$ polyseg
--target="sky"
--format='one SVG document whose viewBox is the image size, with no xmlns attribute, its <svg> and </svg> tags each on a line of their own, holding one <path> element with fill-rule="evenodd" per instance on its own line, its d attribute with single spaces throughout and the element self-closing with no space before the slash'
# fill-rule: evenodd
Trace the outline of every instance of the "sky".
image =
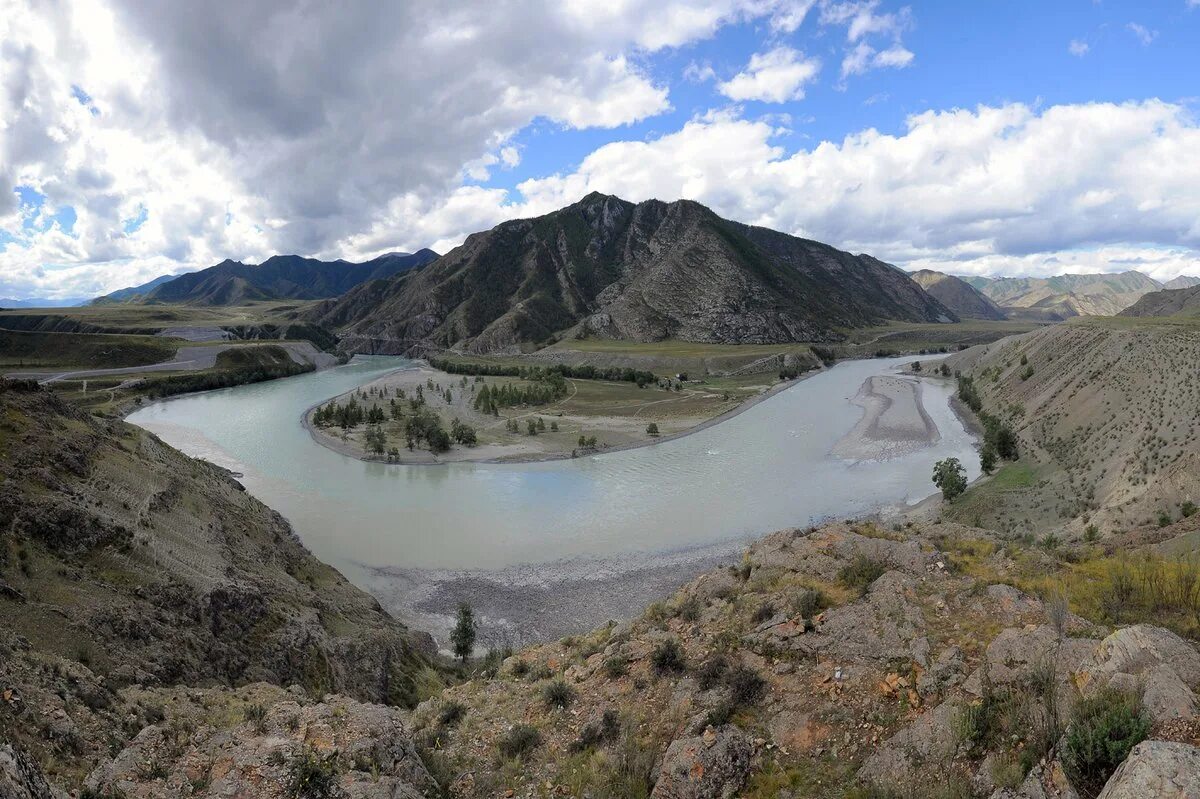
<svg viewBox="0 0 1200 799">
<path fill-rule="evenodd" d="M 869 253 L 909 270 L 927 268 L 963 275 L 1030 275 L 1137 269 L 1163 280 L 1200 270 L 1200 0 L 912 0 L 484 0 L 314 3 L 230 0 L 0 0 L 0 297 L 86 297 L 232 259 L 256 263 L 278 252 L 360 261 L 388 251 L 447 250 L 504 220 L 547 213 L 596 190 L 629 199 L 696 199 L 726 217 Z"/>
</svg>

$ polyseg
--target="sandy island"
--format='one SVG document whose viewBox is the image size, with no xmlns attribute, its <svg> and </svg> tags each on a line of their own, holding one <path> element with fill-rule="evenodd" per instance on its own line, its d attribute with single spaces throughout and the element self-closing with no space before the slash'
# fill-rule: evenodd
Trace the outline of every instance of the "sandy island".
<svg viewBox="0 0 1200 799">
<path fill-rule="evenodd" d="M 853 460 L 881 460 L 903 456 L 935 444 L 941 438 L 938 429 L 925 410 L 922 399 L 922 385 L 917 379 L 887 376 L 874 376 L 866 379 L 852 401 L 864 409 L 863 418 L 832 448 L 832 455 Z"/>
<path fill-rule="evenodd" d="M 393 429 L 388 445 L 399 447 L 399 464 L 426 465 L 459 462 L 488 463 L 522 463 L 548 461 L 615 452 L 659 444 L 690 435 L 727 420 L 803 380 L 815 371 L 786 382 L 755 387 L 759 392 L 746 398 L 732 397 L 726 402 L 697 405 L 697 398 L 710 398 L 714 391 L 687 384 L 681 392 L 657 391 L 662 398 L 643 401 L 635 406 L 616 400 L 610 409 L 626 413 L 576 413 L 570 402 L 579 390 L 607 386 L 622 390 L 631 388 L 631 384 L 616 384 L 605 381 L 569 380 L 571 388 L 564 400 L 537 407 L 509 409 L 508 415 L 497 418 L 474 410 L 471 377 L 464 386 L 462 377 L 419 365 L 394 371 L 332 399 L 317 404 L 303 412 L 302 423 L 315 442 L 347 456 L 366 461 L 386 461 L 386 457 L 364 452 L 361 428 L 345 433 L 337 427 L 321 428 L 312 423 L 313 411 L 333 400 L 342 405 L 354 396 L 387 389 L 388 397 L 377 401 L 384 405 L 402 389 L 409 397 L 422 385 L 428 405 L 446 420 L 456 417 L 477 429 L 481 443 L 473 447 L 453 446 L 449 452 L 435 454 L 425 449 L 408 450 Z M 547 427 L 534 436 L 525 435 L 527 420 L 540 418 Z M 578 449 L 579 435 L 596 436 L 599 442 L 597 449 Z M 505 424 L 510 417 L 522 425 L 518 434 L 506 433 Z M 650 421 L 658 425 L 661 435 L 649 437 L 645 429 Z M 445 403 L 443 391 L 450 388 L 451 402 Z M 436 388 L 432 391 L 427 387 L 431 380 Z M 487 377 L 488 382 L 506 379 Z"/>
</svg>

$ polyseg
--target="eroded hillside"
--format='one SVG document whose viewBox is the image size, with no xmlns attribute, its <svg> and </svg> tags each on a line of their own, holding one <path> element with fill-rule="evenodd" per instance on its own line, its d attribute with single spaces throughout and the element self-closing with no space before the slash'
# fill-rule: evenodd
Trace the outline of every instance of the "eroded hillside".
<svg viewBox="0 0 1200 799">
<path fill-rule="evenodd" d="M 302 546 L 282 517 L 245 493 L 230 474 L 205 462 L 188 458 L 132 424 L 95 420 L 31 383 L 0 382 L 0 650 L 4 697 L 0 704 L 0 738 L 20 744 L 57 777 L 76 778 L 141 729 L 152 706 L 121 694 L 126 686 L 229 685 L 258 681 L 297 686 L 316 696 L 335 691 L 372 702 L 412 705 L 438 682 L 425 657 L 432 653 L 432 639 L 405 629 L 333 569 L 319 562 Z"/>
<path fill-rule="evenodd" d="M 946 361 L 950 369 L 972 377 L 987 411 L 1010 422 L 1021 442 L 1022 460 L 1004 467 L 990 486 L 981 486 L 952 511 L 955 518 L 1010 532 L 1043 535 L 1054 532 L 1076 540 L 1088 535 L 1103 537 L 1148 528 L 1168 527 L 1200 500 L 1200 383 L 1195 376 L 1200 359 L 1200 327 L 1115 320 L 1086 320 L 1042 329 L 956 354 Z"/>
</svg>

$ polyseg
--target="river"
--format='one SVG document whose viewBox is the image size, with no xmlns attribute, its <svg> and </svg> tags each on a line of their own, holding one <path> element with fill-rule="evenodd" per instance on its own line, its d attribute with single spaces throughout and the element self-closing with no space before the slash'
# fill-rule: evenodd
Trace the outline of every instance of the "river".
<svg viewBox="0 0 1200 799">
<path fill-rule="evenodd" d="M 532 603 L 531 595 L 491 598 L 486 584 L 530 586 L 542 596 L 550 585 L 571 594 L 564 582 L 614 578 L 579 598 L 623 590 L 627 605 L 730 553 L 735 544 L 780 528 L 863 514 L 884 505 L 918 501 L 933 492 L 930 476 L 936 459 L 958 456 L 974 479 L 979 468 L 973 440 L 949 407 L 950 381 L 923 380 L 925 408 L 941 434 L 938 443 L 915 453 L 884 461 L 847 461 L 830 455 L 831 448 L 863 415 L 850 400 L 867 377 L 890 373 L 912 358 L 849 361 L 812 376 L 720 424 L 652 447 L 542 463 L 408 466 L 361 462 L 317 445 L 299 423 L 305 409 L 410 362 L 394 357 L 359 357 L 345 366 L 291 378 L 176 398 L 140 409 L 128 418 L 182 451 L 240 472 L 246 489 L 288 518 L 307 547 L 402 615 L 440 629 L 455 590 L 485 604 L 494 599 L 493 616 L 511 620 Z M 583 609 L 571 619 L 581 624 L 604 617 L 604 608 Z M 561 629 L 542 620 L 526 630 L 529 638 Z"/>
</svg>

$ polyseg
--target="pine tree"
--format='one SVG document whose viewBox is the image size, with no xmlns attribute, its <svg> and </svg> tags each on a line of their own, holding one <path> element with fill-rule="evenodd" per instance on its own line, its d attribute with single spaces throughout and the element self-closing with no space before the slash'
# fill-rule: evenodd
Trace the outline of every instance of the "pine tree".
<svg viewBox="0 0 1200 799">
<path fill-rule="evenodd" d="M 472 653 L 477 631 L 477 626 L 471 606 L 463 602 L 458 608 L 456 625 L 450 636 L 453 647 L 454 654 L 465 663 Z"/>
</svg>

